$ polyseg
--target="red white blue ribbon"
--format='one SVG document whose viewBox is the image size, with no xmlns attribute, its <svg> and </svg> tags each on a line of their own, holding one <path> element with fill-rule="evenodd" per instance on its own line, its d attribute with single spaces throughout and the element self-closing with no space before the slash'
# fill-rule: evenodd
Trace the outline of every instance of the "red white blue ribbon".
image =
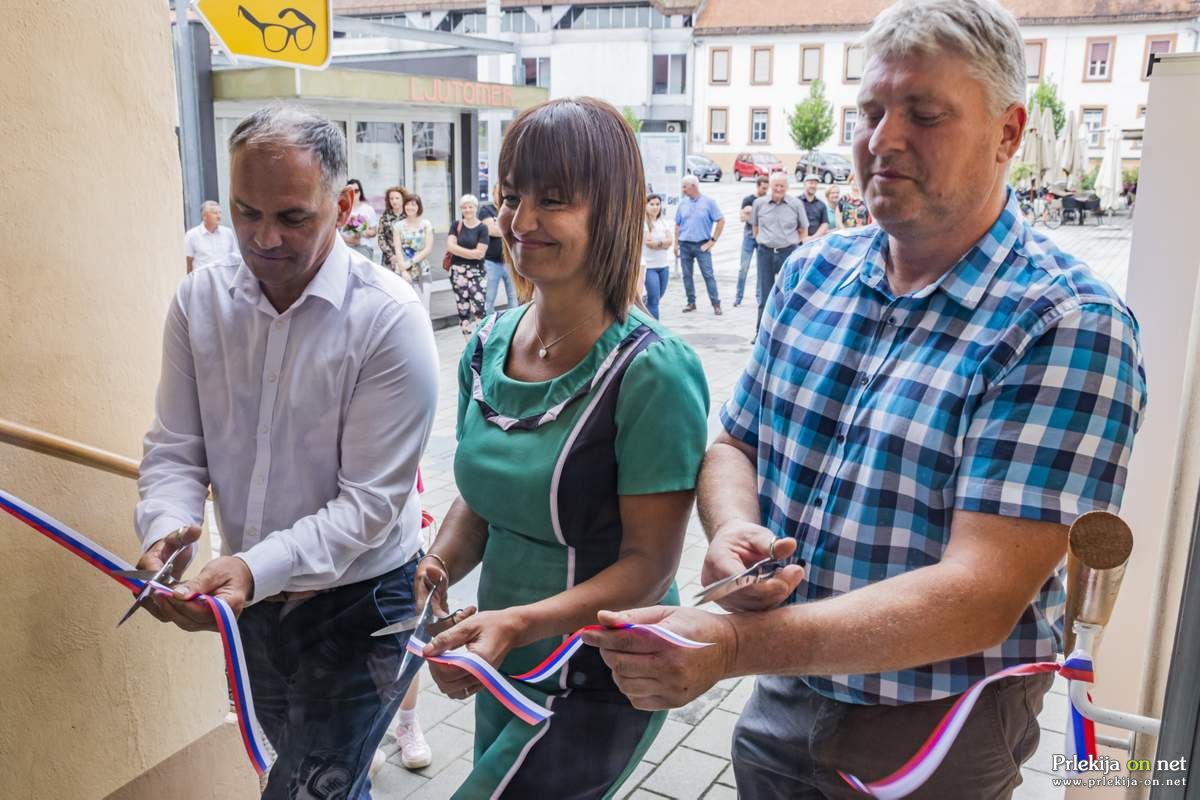
<svg viewBox="0 0 1200 800">
<path fill-rule="evenodd" d="M 1048 662 L 1018 665 L 998 672 L 976 683 L 963 693 L 915 755 L 895 772 L 869 784 L 852 775 L 839 771 L 840 775 L 848 784 L 861 793 L 885 800 L 905 797 L 920 788 L 933 774 L 941 764 L 960 732 L 984 688 L 995 681 L 1014 676 L 1026 676 L 1055 671 L 1069 680 L 1081 680 L 1091 684 L 1094 678 L 1092 662 L 1078 650 L 1062 663 Z M 1068 756 L 1075 756 L 1078 763 L 1096 759 L 1096 747 L 1092 722 L 1083 718 L 1072 704 L 1070 729 L 1078 729 L 1077 733 L 1068 733 Z"/>
<path fill-rule="evenodd" d="M 256 718 L 243 648 L 235 616 L 229 606 L 221 599 L 198 593 L 193 599 L 203 602 L 213 614 L 223 645 L 228 683 L 245 749 L 254 769 L 261 776 L 269 770 L 274 754 Z M 144 588 L 145 582 L 113 575 L 116 571 L 131 570 L 133 566 L 73 529 L 12 495 L 0 490 L 0 509 L 39 532 L 84 560 L 137 595 Z M 152 588 L 159 594 L 172 595 L 168 587 L 155 583 Z"/>
<path fill-rule="evenodd" d="M 517 680 L 533 683 L 541 681 L 557 672 L 581 646 L 583 632 L 608 629 L 617 630 L 643 630 L 653 634 L 675 645 L 691 649 L 707 647 L 710 643 L 702 643 L 693 641 L 657 624 L 624 623 L 614 626 L 587 625 L 564 640 L 543 662 L 526 672 L 512 677 Z"/>
</svg>

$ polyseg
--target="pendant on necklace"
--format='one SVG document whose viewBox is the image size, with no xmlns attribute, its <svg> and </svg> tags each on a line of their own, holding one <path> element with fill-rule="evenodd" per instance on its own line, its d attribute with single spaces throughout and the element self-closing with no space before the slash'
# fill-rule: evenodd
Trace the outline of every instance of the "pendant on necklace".
<svg viewBox="0 0 1200 800">
<path fill-rule="evenodd" d="M 548 355 L 548 350 L 544 346 L 538 350 L 538 356 L 542 359 L 546 359 Z"/>
</svg>

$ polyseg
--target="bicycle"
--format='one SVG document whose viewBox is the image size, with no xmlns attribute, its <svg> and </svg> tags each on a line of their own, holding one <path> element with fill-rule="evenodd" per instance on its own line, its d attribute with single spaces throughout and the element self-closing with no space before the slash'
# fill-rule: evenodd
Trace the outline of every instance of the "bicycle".
<svg viewBox="0 0 1200 800">
<path fill-rule="evenodd" d="M 1021 193 L 1020 208 L 1022 213 L 1029 225 L 1033 226 L 1040 222 L 1044 223 L 1048 229 L 1056 229 L 1063 224 L 1063 212 L 1061 199 L 1043 190 L 1035 192 L 1029 191 Z"/>
</svg>

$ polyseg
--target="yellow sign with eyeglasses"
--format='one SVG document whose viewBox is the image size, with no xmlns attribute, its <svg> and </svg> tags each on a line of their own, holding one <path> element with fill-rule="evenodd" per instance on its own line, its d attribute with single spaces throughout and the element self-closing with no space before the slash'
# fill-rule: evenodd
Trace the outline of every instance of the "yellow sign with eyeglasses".
<svg viewBox="0 0 1200 800">
<path fill-rule="evenodd" d="M 331 54 L 332 24 L 332 0 L 195 0 L 195 9 L 224 49 L 235 62 L 243 59 L 313 69 L 323 69 L 329 62 Z"/>
</svg>

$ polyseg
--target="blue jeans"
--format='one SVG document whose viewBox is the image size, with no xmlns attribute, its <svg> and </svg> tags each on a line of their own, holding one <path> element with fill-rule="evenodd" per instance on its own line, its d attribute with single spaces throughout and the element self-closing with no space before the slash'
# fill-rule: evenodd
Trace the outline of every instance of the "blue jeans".
<svg viewBox="0 0 1200 800">
<path fill-rule="evenodd" d="M 721 304 L 714 275 L 711 252 L 705 252 L 700 249 L 702 242 L 680 241 L 680 247 L 681 264 L 686 300 L 689 305 L 695 305 L 696 299 L 693 271 L 693 262 L 698 264 L 701 275 L 705 282 L 709 299 L 714 308 Z"/>
<path fill-rule="evenodd" d="M 484 264 L 486 272 L 485 309 L 485 316 L 494 313 L 499 286 L 502 280 L 504 285 L 507 305 L 514 308 L 517 304 L 516 293 L 513 281 L 505 265 L 501 262 L 485 260 Z"/>
<path fill-rule="evenodd" d="M 791 245 L 781 248 L 773 248 L 758 244 L 757 251 L 757 282 L 759 297 L 756 327 L 757 331 L 761 321 L 764 306 L 771 293 L 782 265 L 799 245 Z"/>
<path fill-rule="evenodd" d="M 246 608 L 239 619 L 257 719 L 278 755 L 261 798 L 268 800 L 303 797 L 318 797 L 342 800 L 370 800 L 369 765 L 417 669 L 398 675 L 408 634 L 373 638 L 371 632 L 410 617 L 415 613 L 413 587 L 417 559 L 377 578 L 332 589 L 306 599 L 285 613 L 286 604 L 267 599 Z"/>
<path fill-rule="evenodd" d="M 650 267 L 646 269 L 645 284 L 647 299 L 647 307 L 652 316 L 656 319 L 660 319 L 659 307 L 660 301 L 665 292 L 669 278 L 669 267 Z"/>
<path fill-rule="evenodd" d="M 756 243 L 753 237 L 748 235 L 743 238 L 740 257 L 740 263 L 736 286 L 735 305 L 741 303 L 744 297 L 744 292 L 747 276 L 751 262 L 756 250 Z M 758 300 L 761 305 L 761 297 L 757 297 Z"/>
</svg>

